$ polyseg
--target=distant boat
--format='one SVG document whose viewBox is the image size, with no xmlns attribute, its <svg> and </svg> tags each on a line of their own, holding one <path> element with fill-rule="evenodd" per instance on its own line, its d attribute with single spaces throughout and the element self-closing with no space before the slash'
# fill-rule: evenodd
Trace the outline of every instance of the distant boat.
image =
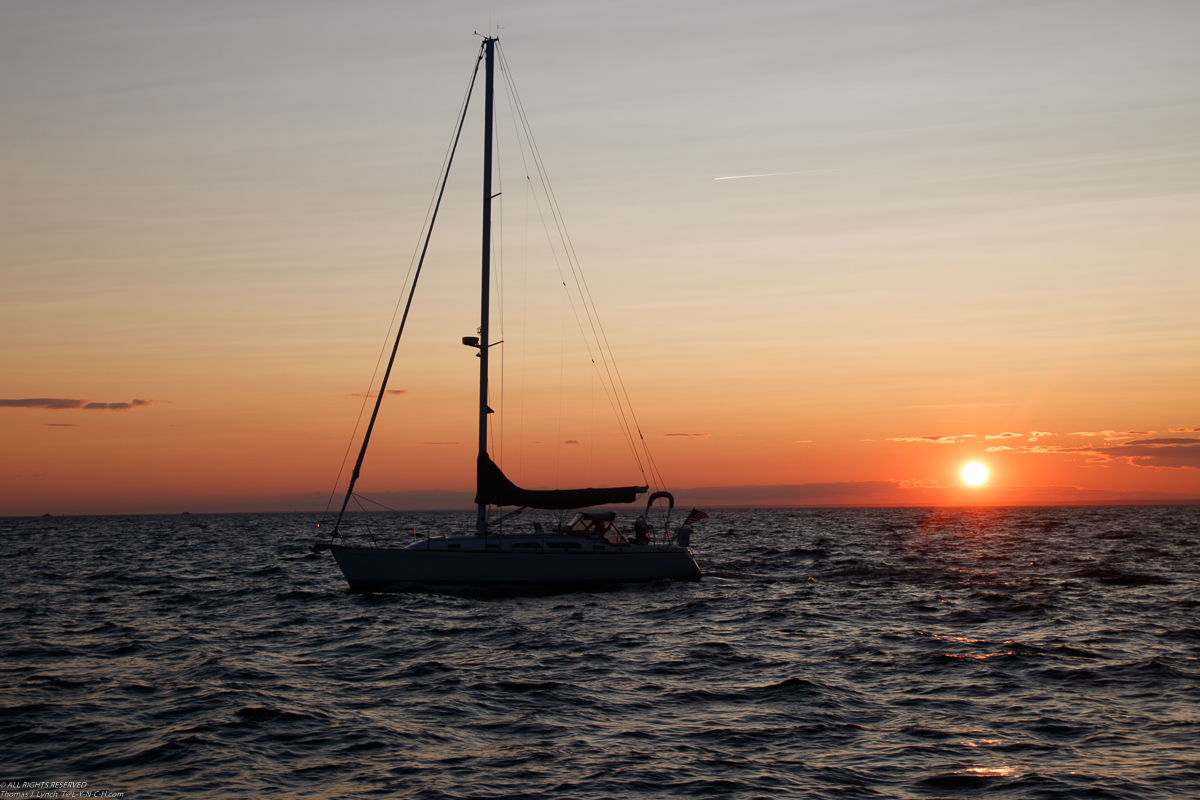
<svg viewBox="0 0 1200 800">
<path fill-rule="evenodd" d="M 480 360 L 478 424 L 479 444 L 476 472 L 476 523 L 474 532 L 418 540 L 404 547 L 349 546 L 341 542 L 341 523 L 358 478 L 386 387 L 424 256 L 418 266 L 408 301 L 343 504 L 329 541 L 312 545 L 314 553 L 330 549 L 352 590 L 375 592 L 403 591 L 417 585 L 522 586 L 578 587 L 671 579 L 699 579 L 702 573 L 689 549 L 672 542 L 668 525 L 655 537 L 640 518 L 632 540 L 615 527 L 615 511 L 578 511 L 570 522 L 554 530 L 504 531 L 496 523 L 526 509 L 563 511 L 619 503 L 633 503 L 649 486 L 555 490 L 525 490 L 512 483 L 487 453 L 488 414 L 489 292 L 491 224 L 495 38 L 484 38 L 477 62 L 485 62 L 485 98 L 481 306 L 479 336 L 463 337 L 463 344 L 477 349 Z M 490 507 L 516 506 L 518 510 L 489 522 Z M 658 498 L 675 505 L 669 492 L 654 492 L 647 501 L 647 512 Z M 438 212 L 435 205 L 429 233 Z"/>
</svg>

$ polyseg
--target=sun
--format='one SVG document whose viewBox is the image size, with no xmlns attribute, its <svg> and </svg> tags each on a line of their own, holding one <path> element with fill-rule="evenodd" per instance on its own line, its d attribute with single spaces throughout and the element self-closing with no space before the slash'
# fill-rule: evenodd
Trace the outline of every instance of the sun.
<svg viewBox="0 0 1200 800">
<path fill-rule="evenodd" d="M 985 466 L 977 462 L 973 462 L 963 467 L 961 474 L 962 480 L 967 484 L 974 486 L 978 486 L 984 483 L 988 477 L 988 471 Z"/>
</svg>

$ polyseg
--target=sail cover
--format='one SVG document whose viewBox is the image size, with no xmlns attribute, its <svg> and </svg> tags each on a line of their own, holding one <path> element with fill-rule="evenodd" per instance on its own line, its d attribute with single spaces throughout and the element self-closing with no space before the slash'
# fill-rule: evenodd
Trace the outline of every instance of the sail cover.
<svg viewBox="0 0 1200 800">
<path fill-rule="evenodd" d="M 545 510 L 560 510 L 581 508 L 610 503 L 630 503 L 635 501 L 638 493 L 647 491 L 647 487 L 630 486 L 626 487 L 576 489 L 568 490 L 525 490 L 512 483 L 486 453 L 480 453 L 477 462 L 477 491 L 475 502 L 480 505 L 519 506 Z"/>
</svg>

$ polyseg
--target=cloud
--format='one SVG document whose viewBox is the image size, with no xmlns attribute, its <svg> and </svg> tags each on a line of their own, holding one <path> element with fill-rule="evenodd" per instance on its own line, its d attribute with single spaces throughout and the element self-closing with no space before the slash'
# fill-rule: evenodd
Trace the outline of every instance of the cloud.
<svg viewBox="0 0 1200 800">
<path fill-rule="evenodd" d="M 1088 456 L 1084 463 L 1094 465 L 1108 464 L 1118 459 L 1124 459 L 1129 466 L 1155 468 L 1188 469 L 1200 468 L 1200 438 L 1178 438 L 1141 439 L 1094 447 L 1085 446 L 1071 447 L 1052 445 L 1038 445 L 1015 447 L 999 446 L 989 447 L 987 451 L 1010 451 L 1025 454 Z M 1106 441 L 1117 438 L 1105 436 Z"/>
<path fill-rule="evenodd" d="M 82 400 L 46 398 L 32 398 L 28 399 L 0 399 L 0 407 L 15 407 L 57 409 L 71 409 L 80 408 L 88 401 Z"/>
<path fill-rule="evenodd" d="M 709 433 L 668 433 L 662 435 L 665 437 L 683 437 L 692 438 L 709 439 Z"/>
<path fill-rule="evenodd" d="M 904 479 L 897 479 L 893 478 L 888 481 L 895 483 L 901 488 L 905 489 L 916 488 L 930 488 L 934 489 L 941 488 L 947 488 L 947 485 L 936 479 L 929 478 L 925 479 L 910 478 Z"/>
<path fill-rule="evenodd" d="M 1066 435 L 1074 436 L 1091 437 L 1101 437 L 1108 441 L 1136 436 L 1152 435 L 1155 431 L 1131 431 L 1119 432 L 1112 430 L 1105 430 L 1094 432 L 1072 432 Z"/>
<path fill-rule="evenodd" d="M 114 403 L 92 402 L 85 400 L 58 398 L 29 398 L 27 399 L 0 399 L 0 407 L 12 407 L 37 408 L 59 410 L 68 409 L 103 410 L 125 410 L 130 408 L 148 405 L 153 401 L 136 399 L 129 402 L 118 402 Z"/>
<path fill-rule="evenodd" d="M 78 427 L 78 425 L 74 423 L 44 423 L 43 426 L 54 427 Z"/>
<path fill-rule="evenodd" d="M 378 396 L 377 392 L 361 392 L 352 394 L 351 397 L 366 398 L 375 398 Z M 406 389 L 390 389 L 385 391 L 385 396 L 391 396 L 408 394 Z"/>
<path fill-rule="evenodd" d="M 1024 454 L 1065 455 L 1090 456 L 1084 463 L 1086 464 L 1100 465 L 1111 462 L 1114 458 L 1108 452 L 1112 447 L 1091 447 L 1087 446 L 1067 447 L 1056 445 L 1026 445 L 1017 447 L 1003 446 L 995 446 L 987 448 L 987 452 L 1000 451 L 1006 451 Z"/>
<path fill-rule="evenodd" d="M 575 445 L 579 444 L 579 440 L 566 440 L 563 444 Z"/>
<path fill-rule="evenodd" d="M 1152 435 L 1154 431 L 1076 431 L 1066 435 L 1104 439 L 1103 445 L 1061 446 L 1035 443 L 1041 438 L 1057 435 L 1051 432 L 1034 430 L 1028 434 L 1028 445 L 995 444 L 986 448 L 986 452 L 1009 452 L 1021 454 L 1056 455 L 1085 457 L 1084 466 L 1103 466 L 1122 459 L 1131 466 L 1153 468 L 1187 469 L 1200 468 L 1200 438 L 1175 437 L 1171 438 L 1137 439 L 1131 437 Z M 891 438 L 886 441 L 946 444 L 962 443 L 978 437 L 970 434 Z M 1007 440 L 1025 438 L 1026 434 L 1005 431 L 1001 433 L 984 435 L 985 440 Z M 1200 433 L 1200 429 L 1172 428 L 1172 432 L 1191 432 Z"/>
<path fill-rule="evenodd" d="M 110 403 L 92 402 L 82 406 L 86 410 L 125 410 L 129 408 L 148 405 L 151 401 L 141 400 L 136 399 L 128 403 L 124 402 Z"/>
<path fill-rule="evenodd" d="M 1086 446 L 1070 447 L 1058 445 L 1037 445 L 1033 446 L 1023 446 L 1009 449 L 1021 452 L 1029 453 L 1052 454 L 1056 454 L 1093 453 L 1098 452 L 1102 448 L 1097 448 Z"/>
<path fill-rule="evenodd" d="M 974 434 L 960 434 L 956 435 L 927 436 L 923 437 L 899 437 L 886 439 L 888 441 L 948 444 L 961 443 L 980 438 Z M 999 440 L 1023 438 L 1029 436 L 1028 441 L 1035 442 L 1040 438 L 1056 435 L 1051 432 L 1039 431 L 1032 431 L 1028 434 L 1008 431 L 997 434 L 987 434 L 982 437 L 986 440 Z M 995 447 L 989 447 L 989 451 L 1003 450 L 1013 448 Z"/>
<path fill-rule="evenodd" d="M 1200 443 L 1193 443 L 1185 446 L 1173 445 L 1168 446 L 1136 444 L 1130 443 L 1113 449 L 1114 454 L 1127 459 L 1129 465 L 1137 467 L 1183 469 L 1200 469 Z"/>
<path fill-rule="evenodd" d="M 959 443 L 968 439 L 977 438 L 975 434 L 962 434 L 958 435 L 946 435 L 915 437 L 899 437 L 886 439 L 888 441 L 925 443 L 948 444 Z"/>
<path fill-rule="evenodd" d="M 1157 439 L 1135 440 L 1134 441 L 1126 442 L 1121 446 L 1144 445 L 1159 445 L 1200 444 L 1200 439 L 1192 438 L 1161 438 Z"/>
</svg>

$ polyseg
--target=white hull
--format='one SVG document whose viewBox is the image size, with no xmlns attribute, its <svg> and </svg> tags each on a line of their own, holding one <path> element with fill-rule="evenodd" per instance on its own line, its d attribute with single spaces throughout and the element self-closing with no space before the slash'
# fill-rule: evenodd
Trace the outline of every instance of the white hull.
<svg viewBox="0 0 1200 800">
<path fill-rule="evenodd" d="M 587 551 L 557 552 L 519 550 L 507 548 L 447 549 L 444 540 L 435 540 L 428 546 L 413 546 L 402 549 L 334 546 L 330 548 L 352 590 L 375 592 L 402 591 L 414 585 L 525 586 L 582 586 L 673 579 L 697 580 L 702 573 L 689 550 L 675 546 L 641 545 L 597 547 L 589 540 Z"/>
</svg>

